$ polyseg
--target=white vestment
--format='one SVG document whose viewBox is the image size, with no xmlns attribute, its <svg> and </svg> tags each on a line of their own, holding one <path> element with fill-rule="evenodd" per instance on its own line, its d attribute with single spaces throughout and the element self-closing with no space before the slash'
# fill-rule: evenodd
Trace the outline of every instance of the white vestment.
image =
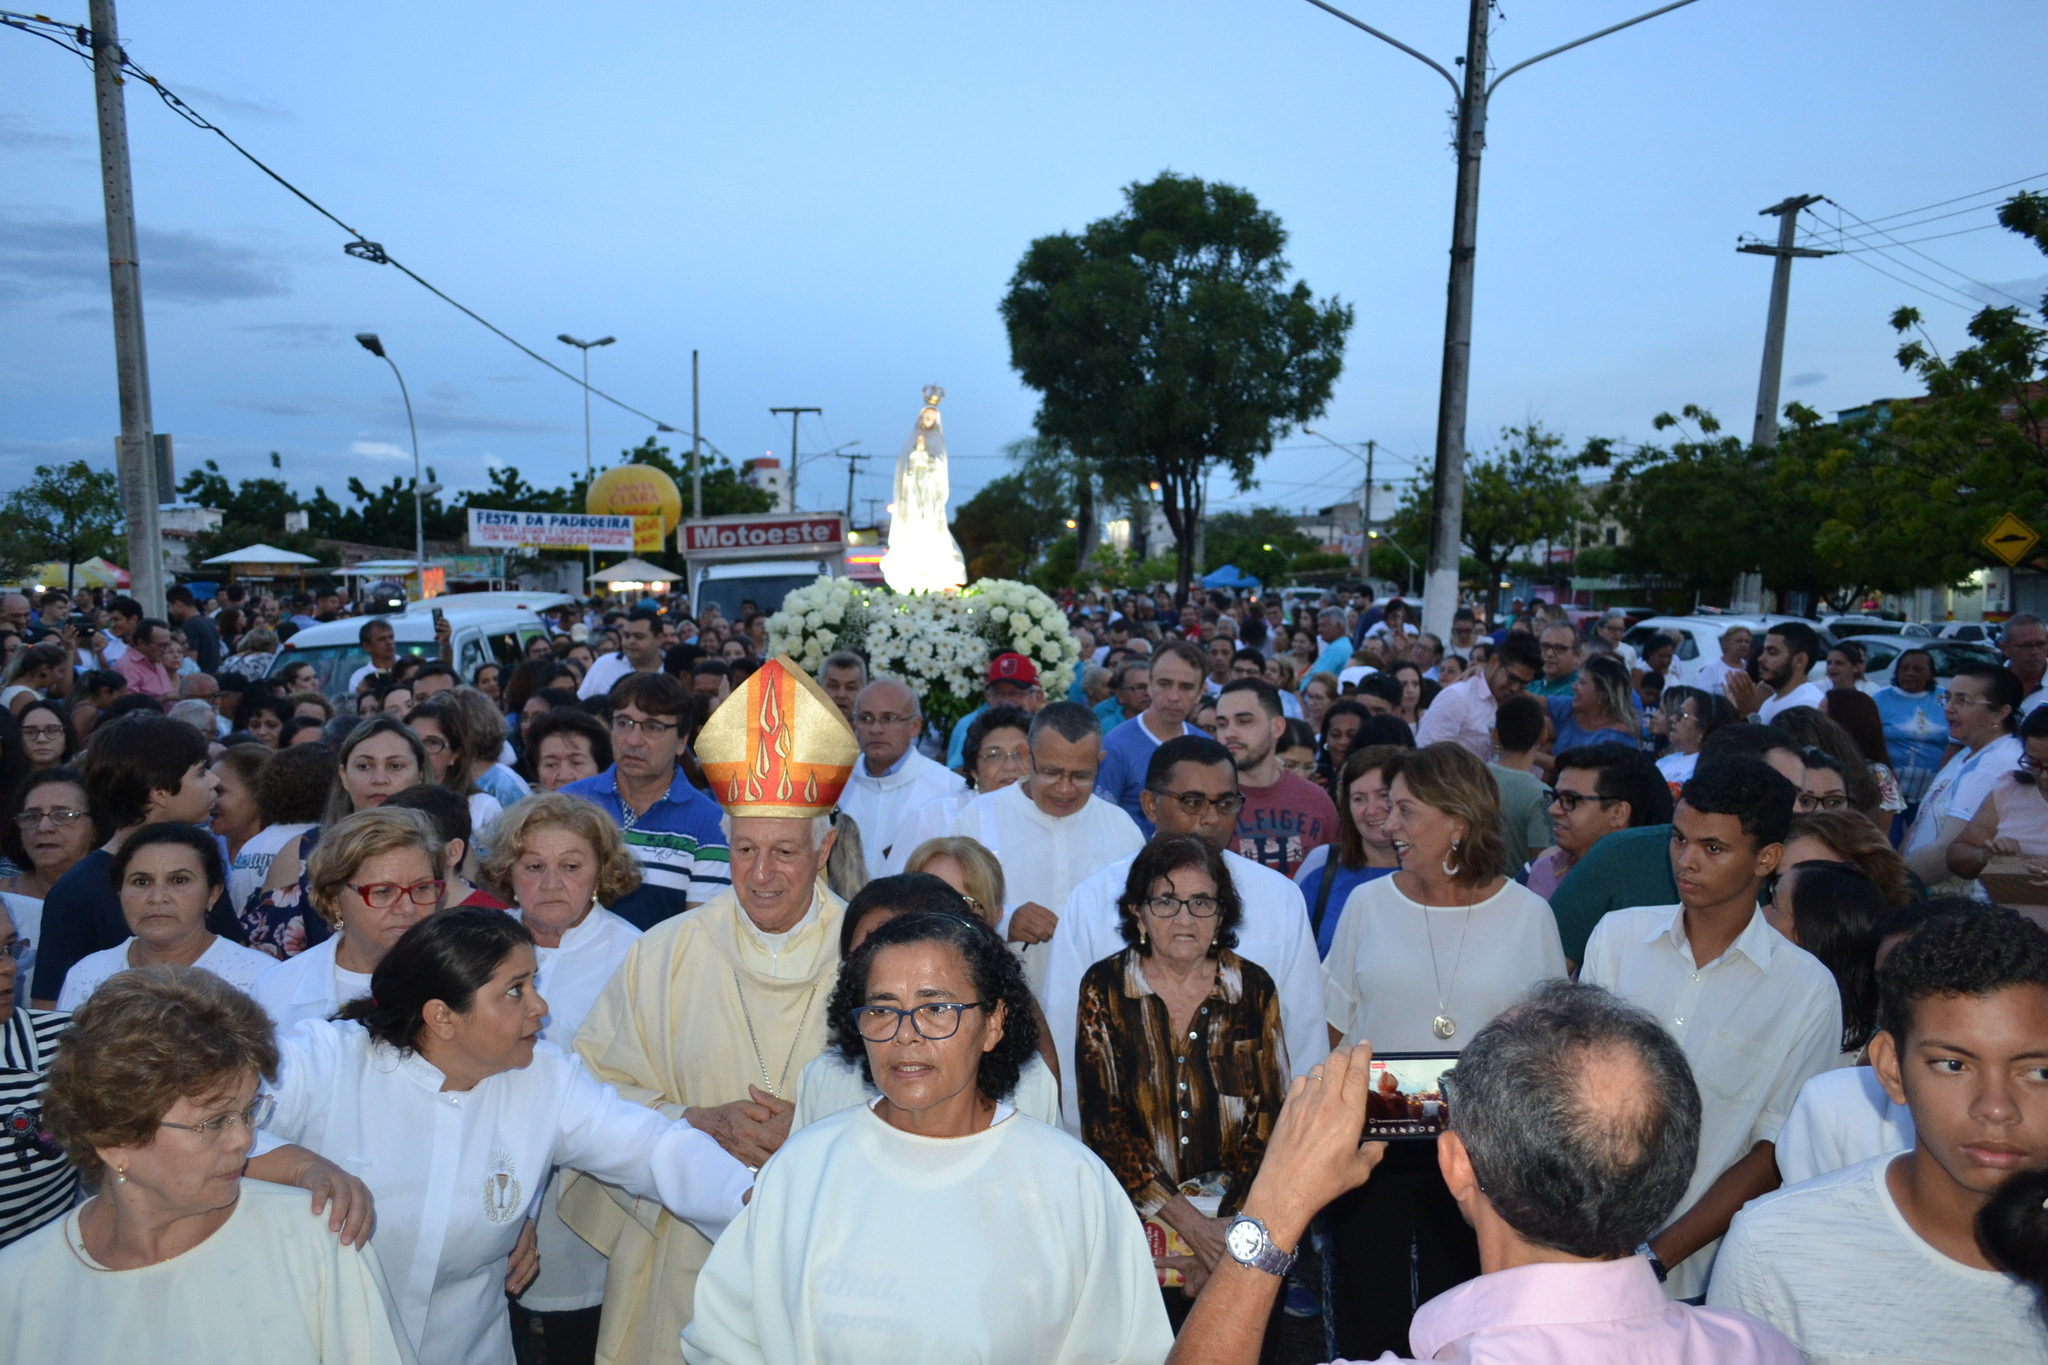
<svg viewBox="0 0 2048 1365">
<path fill-rule="evenodd" d="M 927 802 L 965 788 L 964 778 L 946 767 L 911 748 L 892 772 L 879 776 L 870 775 L 865 754 L 856 763 L 838 802 L 840 809 L 854 817 L 860 829 L 864 859 L 870 879 L 900 869 L 901 850 L 895 867 L 889 867 L 889 856 L 895 845 L 895 836 L 907 815 Z"/>
<path fill-rule="evenodd" d="M 244 1178 L 235 1207 L 223 1224 L 197 1246 L 158 1264 L 111 1272 L 90 1263 L 75 1249 L 79 1212 L 45 1225 L 0 1254 L 0 1360 L 58 1365 L 124 1362 L 261 1362 L 265 1365 L 411 1365 L 416 1358 L 397 1328 L 375 1246 L 343 1247 L 301 1189 Z"/>
<path fill-rule="evenodd" d="M 692 1365 L 901 1365 L 913 1361 L 956 1365 L 1158 1365 L 1173 1344 L 1142 1224 L 1114 1176 L 1093 1153 L 1060 1131 L 1015 1113 L 978 1134 L 946 1140 L 899 1132 L 864 1105 L 836 1113 L 795 1134 L 764 1169 L 751 1204 L 717 1243 L 697 1282 L 695 1318 L 683 1332 L 683 1354 Z"/>
<path fill-rule="evenodd" d="M 1301 888 L 1279 872 L 1227 850 L 1222 855 L 1243 907 L 1235 953 L 1265 970 L 1277 988 L 1289 1066 L 1299 1075 L 1326 1058 L 1329 1050 L 1321 967 Z M 1082 882 L 1065 901 L 1054 937 L 1047 946 L 1047 974 L 1041 1000 L 1065 1084 L 1062 1114 L 1067 1130 L 1080 1134 L 1075 1045 L 1081 979 L 1091 966 L 1128 946 L 1121 935 L 1119 906 L 1134 855 L 1109 864 Z"/>
<path fill-rule="evenodd" d="M 908 811 L 898 827 L 884 873 L 890 875 L 903 872 L 912 853 L 926 841 L 946 835 L 965 806 L 980 794 L 964 786 L 959 790 L 948 793 Z"/>
<path fill-rule="evenodd" d="M 305 1019 L 330 1019 L 347 1003 L 370 994 L 370 974 L 343 970 L 336 960 L 342 936 L 337 933 L 311 948 L 272 966 L 259 977 L 250 993 L 265 1010 L 280 1035 Z"/>
<path fill-rule="evenodd" d="M 845 1060 L 836 1050 L 829 1048 L 806 1065 L 800 1075 L 792 1122 L 792 1132 L 845 1109 L 872 1102 L 881 1091 L 865 1078 L 860 1067 Z M 1016 1091 L 1008 1100 L 1020 1113 L 1044 1123 L 1059 1124 L 1059 1082 L 1043 1059 L 1035 1050 L 1022 1065 Z"/>
<path fill-rule="evenodd" d="M 1081 810 L 1059 819 L 1040 811 L 1020 783 L 975 798 L 963 810 L 948 833 L 974 838 L 993 853 L 1004 870 L 1005 898 L 999 932 L 1007 936 L 1010 917 L 1021 904 L 1035 903 L 1058 914 L 1076 886 L 1106 865 L 1136 853 L 1146 841 L 1136 824 L 1122 808 L 1092 793 Z M 1022 956 L 1028 983 L 1043 1004 L 1050 943 L 1025 945 Z"/>
<path fill-rule="evenodd" d="M 373 1043 L 361 1025 L 308 1020 L 282 1036 L 270 1135 L 319 1153 L 367 1183 L 377 1202 L 374 1243 L 386 1265 L 402 1331 L 419 1360 L 437 1365 L 506 1365 L 513 1353 L 504 1294 L 505 1267 L 540 1183 L 557 1162 L 652 1196 L 714 1237 L 737 1212 L 753 1177 L 707 1135 L 623 1099 L 550 1043 L 538 1041 L 530 1065 L 490 1076 L 468 1091 L 443 1091 L 444 1075 L 423 1057 Z"/>
</svg>

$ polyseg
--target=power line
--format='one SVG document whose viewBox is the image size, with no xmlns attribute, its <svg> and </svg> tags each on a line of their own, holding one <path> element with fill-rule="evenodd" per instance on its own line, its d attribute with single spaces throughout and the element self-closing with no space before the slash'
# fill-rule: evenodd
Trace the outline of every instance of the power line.
<svg viewBox="0 0 2048 1365">
<path fill-rule="evenodd" d="M 1996 186 L 1943 200 L 1917 208 L 1880 216 L 1870 222 L 1886 222 L 1896 218 L 1911 216 L 1932 208 L 1936 208 L 1996 193 L 2048 177 L 2048 171 L 2028 176 Z"/>
<path fill-rule="evenodd" d="M 1834 200 L 1824 196 L 1825 201 L 1858 223 L 1924 260 L 1984 290 L 1998 294 L 2025 308 L 2030 308 L 2034 305 L 1996 286 L 1977 279 L 1942 262 L 1906 243 L 1901 242 L 1888 231 L 1863 219 Z M 1913 269 L 1904 262 L 1887 255 L 1887 259 L 1905 269 Z M 1881 248 L 1872 248 L 1884 253 Z"/>
<path fill-rule="evenodd" d="M 1917 243 L 1988 231 L 2002 229 L 2002 224 L 1992 223 L 1936 234 L 1903 240 L 1897 245 L 1908 246 Z M 1839 255 L 1882 250 L 1879 245 L 1860 245 L 1834 248 Z M 1868 239 L 1852 234 L 1844 234 L 1839 240 L 1863 242 Z M 1825 240 L 1809 231 L 1807 241 Z"/>
<path fill-rule="evenodd" d="M 1850 255 L 1849 259 L 1905 287 L 1935 300 L 1973 312 L 1981 306 L 1981 300 L 1970 299 L 1964 302 L 1935 293 L 1923 286 L 1917 285 L 1877 266 L 1859 255 Z"/>
</svg>

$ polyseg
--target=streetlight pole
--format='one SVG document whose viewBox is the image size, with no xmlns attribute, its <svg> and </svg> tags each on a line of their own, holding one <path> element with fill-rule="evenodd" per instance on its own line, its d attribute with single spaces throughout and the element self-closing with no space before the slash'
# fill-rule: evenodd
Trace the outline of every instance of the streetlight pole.
<svg viewBox="0 0 2048 1365">
<path fill-rule="evenodd" d="M 385 360 L 398 380 L 407 414 L 415 467 L 413 491 L 415 506 L 415 566 L 422 600 L 427 596 L 423 524 L 423 493 L 421 461 L 413 412 L 402 373 L 385 351 L 377 333 L 356 333 L 355 338 L 369 353 Z"/>
<path fill-rule="evenodd" d="M 1351 448 L 1305 426 L 1302 430 L 1364 464 L 1365 475 L 1361 505 L 1361 546 L 1359 562 L 1361 580 L 1370 589 L 1370 569 L 1371 517 L 1376 439 L 1366 441 L 1366 454 L 1361 457 Z"/>
<path fill-rule="evenodd" d="M 1678 0 L 1551 49 L 1516 64 L 1487 80 L 1488 37 L 1493 0 L 1470 0 L 1463 82 L 1430 57 L 1322 0 L 1307 2 L 1427 65 L 1445 79 L 1454 92 L 1458 162 L 1435 458 L 1430 542 L 1424 587 L 1423 626 L 1446 639 L 1458 602 L 1458 567 L 1461 553 L 1466 420 L 1468 408 L 1478 189 L 1489 102 L 1501 82 L 1523 68 L 1695 2 Z"/>
<path fill-rule="evenodd" d="M 583 395 L 586 443 L 586 504 L 594 480 L 591 435 L 589 372 L 589 350 L 615 343 L 615 337 L 608 336 L 592 341 L 581 340 L 566 334 L 558 334 L 558 340 L 579 349 L 582 353 L 583 371 Z M 587 573 L 594 578 L 595 566 L 594 547 L 587 546 Z"/>
</svg>

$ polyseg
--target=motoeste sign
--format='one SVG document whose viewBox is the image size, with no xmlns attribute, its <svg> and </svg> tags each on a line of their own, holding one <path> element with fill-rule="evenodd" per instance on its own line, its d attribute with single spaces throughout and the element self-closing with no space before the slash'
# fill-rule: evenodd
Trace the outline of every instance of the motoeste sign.
<svg viewBox="0 0 2048 1365">
<path fill-rule="evenodd" d="M 678 546 L 685 555 L 710 558 L 768 557 L 794 553 L 810 558 L 844 550 L 844 516 L 837 514 L 801 514 L 716 518 L 687 522 L 678 529 Z"/>
</svg>

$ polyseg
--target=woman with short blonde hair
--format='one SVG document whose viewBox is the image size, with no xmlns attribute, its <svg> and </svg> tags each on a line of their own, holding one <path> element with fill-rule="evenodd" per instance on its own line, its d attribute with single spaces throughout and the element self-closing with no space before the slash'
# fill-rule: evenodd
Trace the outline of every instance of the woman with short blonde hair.
<svg viewBox="0 0 2048 1365">
<path fill-rule="evenodd" d="M 642 877 L 616 823 L 590 802 L 560 793 L 537 793 L 509 807 L 496 828 L 494 846 L 479 859 L 479 879 L 488 890 L 516 905 L 514 870 L 535 831 L 550 828 L 560 829 L 588 844 L 597 871 L 593 885 L 597 903 L 612 903 L 638 888 Z"/>
<path fill-rule="evenodd" d="M 917 846 L 906 861 L 905 872 L 927 872 L 952 885 L 993 928 L 1000 919 L 1004 903 L 1005 879 L 1001 865 L 994 855 L 978 841 L 964 836 L 946 836 L 927 840 Z"/>
</svg>

